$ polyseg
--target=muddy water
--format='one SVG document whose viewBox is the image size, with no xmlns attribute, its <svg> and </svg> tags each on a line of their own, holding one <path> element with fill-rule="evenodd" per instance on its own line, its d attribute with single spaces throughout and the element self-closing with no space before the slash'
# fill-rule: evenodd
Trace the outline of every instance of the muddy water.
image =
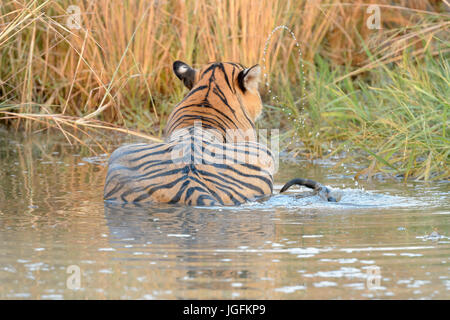
<svg viewBox="0 0 450 320">
<path fill-rule="evenodd" d="M 25 138 L 0 130 L 0 299 L 7 299 L 234 299 L 450 299 L 450 209 L 450 184 L 446 182 L 423 183 L 415 182 L 404 183 L 389 181 L 355 182 L 351 177 L 362 168 L 337 166 L 332 162 L 283 164 L 276 178 L 278 191 L 284 181 L 293 177 L 310 177 L 331 186 L 342 199 L 337 204 L 327 203 L 305 190 L 297 189 L 286 195 L 278 195 L 265 202 L 257 202 L 230 208 L 193 208 L 166 206 L 121 206 L 103 203 L 102 193 L 106 156 L 94 157 L 87 147 L 73 147 L 58 136 L 39 134 Z M 80 273 L 80 283 L 73 281 L 78 269 Z"/>
</svg>

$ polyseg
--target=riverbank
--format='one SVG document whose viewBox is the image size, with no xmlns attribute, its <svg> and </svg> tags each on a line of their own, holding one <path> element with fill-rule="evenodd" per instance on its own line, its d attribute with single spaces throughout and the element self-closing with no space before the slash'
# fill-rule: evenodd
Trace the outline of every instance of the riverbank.
<svg viewBox="0 0 450 320">
<path fill-rule="evenodd" d="M 356 1 L 350 6 L 338 1 L 299 1 L 294 4 L 281 1 L 267 1 L 256 6 L 247 1 L 235 1 L 233 7 L 225 2 L 206 1 L 190 2 L 165 1 L 146 6 L 145 2 L 120 2 L 96 1 L 95 6 L 85 7 L 83 3 L 69 9 L 70 1 L 10 2 L 0 8 L 0 124 L 31 133 L 51 129 L 58 130 L 70 143 L 83 144 L 84 138 L 93 139 L 101 149 L 111 130 L 138 136 L 152 142 L 159 141 L 168 116 L 174 106 L 187 92 L 172 73 L 171 66 L 174 60 L 181 59 L 194 65 L 217 60 L 236 61 L 249 65 L 259 62 L 263 67 L 264 75 L 261 90 L 265 107 L 263 116 L 258 123 L 259 128 L 280 129 L 280 147 L 294 158 L 319 159 L 338 157 L 342 164 L 360 162 L 368 165 L 356 176 L 369 178 L 376 173 L 403 179 L 430 180 L 446 180 L 450 175 L 448 124 L 449 100 L 450 18 L 446 4 L 434 1 L 406 2 L 394 6 L 388 1 L 379 1 L 380 25 L 372 24 L 375 12 L 368 1 Z"/>
</svg>

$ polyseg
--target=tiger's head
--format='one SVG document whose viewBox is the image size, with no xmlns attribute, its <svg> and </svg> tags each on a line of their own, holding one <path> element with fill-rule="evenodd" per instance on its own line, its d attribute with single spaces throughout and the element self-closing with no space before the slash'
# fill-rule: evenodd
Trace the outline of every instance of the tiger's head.
<svg viewBox="0 0 450 320">
<path fill-rule="evenodd" d="M 225 105 L 232 109 L 234 113 L 241 113 L 243 108 L 244 116 L 248 118 L 254 123 L 261 114 L 262 110 L 262 103 L 258 88 L 261 76 L 261 67 L 257 64 L 249 68 L 246 68 L 240 64 L 228 62 L 221 63 L 221 62 L 210 63 L 202 67 L 195 69 L 183 62 L 179 61 L 175 61 L 173 65 L 173 70 L 175 74 L 184 84 L 190 91 L 187 97 L 191 95 L 195 92 L 202 92 L 200 96 L 212 105 Z"/>
</svg>

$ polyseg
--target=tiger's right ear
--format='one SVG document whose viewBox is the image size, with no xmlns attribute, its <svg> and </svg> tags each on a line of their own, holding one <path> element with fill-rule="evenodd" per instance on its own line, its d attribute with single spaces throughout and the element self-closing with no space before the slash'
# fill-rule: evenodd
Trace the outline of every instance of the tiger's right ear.
<svg viewBox="0 0 450 320">
<path fill-rule="evenodd" d="M 175 74 L 179 79 L 183 81 L 184 85 L 190 90 L 194 85 L 196 73 L 196 70 L 191 67 L 185 63 L 181 61 L 175 61 L 173 65 L 173 70 Z"/>
</svg>

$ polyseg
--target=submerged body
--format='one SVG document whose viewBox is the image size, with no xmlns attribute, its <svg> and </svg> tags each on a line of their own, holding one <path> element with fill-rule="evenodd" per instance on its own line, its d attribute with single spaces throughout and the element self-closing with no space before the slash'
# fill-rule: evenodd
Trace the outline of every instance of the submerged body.
<svg viewBox="0 0 450 320">
<path fill-rule="evenodd" d="M 266 163 L 262 163 L 258 166 L 250 163 L 229 163 L 226 159 L 226 152 L 241 153 L 249 152 L 255 154 L 266 151 L 266 159 L 271 159 L 270 151 L 255 142 L 244 142 L 231 145 L 230 148 L 223 148 L 223 145 L 196 138 L 195 135 L 186 135 L 182 139 L 165 143 L 151 145 L 145 144 L 135 144 L 122 147 L 118 149 L 111 155 L 105 189 L 105 199 L 126 202 L 180 203 L 190 205 L 236 205 L 272 193 L 273 178 Z M 222 158 L 226 161 L 217 161 Z"/>
<path fill-rule="evenodd" d="M 126 202 L 176 203 L 190 205 L 237 205 L 254 199 L 272 194 L 274 163 L 272 154 L 266 146 L 257 142 L 254 122 L 261 112 L 263 106 L 257 89 L 261 70 L 258 65 L 248 69 L 233 63 L 216 63 L 210 64 L 199 70 L 195 70 L 178 60 L 174 65 L 174 72 L 190 90 L 186 96 L 174 109 L 169 118 L 165 131 L 165 142 L 158 144 L 136 144 L 120 147 L 110 157 L 104 192 L 104 199 Z"/>
</svg>

